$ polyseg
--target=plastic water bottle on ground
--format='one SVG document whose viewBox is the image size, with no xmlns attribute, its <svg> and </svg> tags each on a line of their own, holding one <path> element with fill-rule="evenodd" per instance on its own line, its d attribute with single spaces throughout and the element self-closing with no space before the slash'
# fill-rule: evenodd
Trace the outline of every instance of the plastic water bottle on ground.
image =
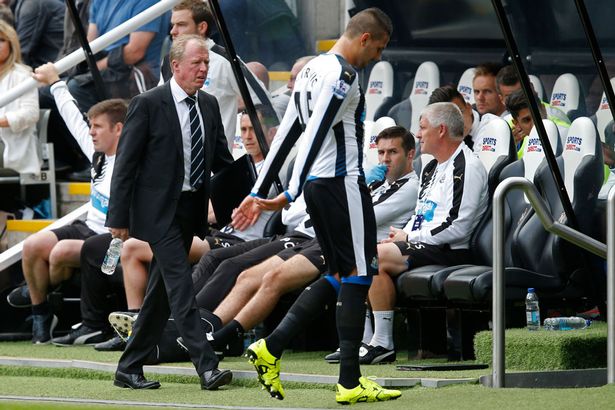
<svg viewBox="0 0 615 410">
<path fill-rule="evenodd" d="M 544 324 L 544 330 L 565 330 L 584 329 L 591 325 L 591 321 L 580 317 L 556 317 L 554 318 L 549 318 L 545 319 Z"/>
<path fill-rule="evenodd" d="M 120 256 L 123 243 L 120 238 L 113 238 L 110 244 L 101 267 L 102 272 L 108 275 L 112 275 L 114 273 L 118 263 Z"/>
<path fill-rule="evenodd" d="M 535 292 L 535 288 L 529 288 L 525 303 L 526 303 L 526 317 L 527 329 L 531 331 L 539 330 L 541 321 L 540 320 L 540 314 L 538 297 Z"/>
</svg>

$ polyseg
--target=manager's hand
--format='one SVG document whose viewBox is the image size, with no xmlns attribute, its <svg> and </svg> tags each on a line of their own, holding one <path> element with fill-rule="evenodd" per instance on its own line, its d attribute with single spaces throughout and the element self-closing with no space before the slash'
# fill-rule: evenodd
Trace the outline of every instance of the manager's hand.
<svg viewBox="0 0 615 410">
<path fill-rule="evenodd" d="M 109 228 L 110 231 L 113 238 L 120 238 L 124 243 L 129 237 L 129 229 L 127 228 Z"/>
</svg>

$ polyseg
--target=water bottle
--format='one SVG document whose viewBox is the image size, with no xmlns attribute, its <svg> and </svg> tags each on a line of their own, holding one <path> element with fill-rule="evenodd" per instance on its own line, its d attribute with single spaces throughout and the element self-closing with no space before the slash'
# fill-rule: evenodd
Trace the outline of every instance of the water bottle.
<svg viewBox="0 0 615 410">
<path fill-rule="evenodd" d="M 565 330 L 584 329 L 591 325 L 591 320 L 587 320 L 580 317 L 557 317 L 545 319 L 544 324 L 545 330 Z"/>
<path fill-rule="evenodd" d="M 526 315 L 527 329 L 531 331 L 539 330 L 541 321 L 540 320 L 539 301 L 534 288 L 529 288 L 525 303 L 526 303 Z"/>
<path fill-rule="evenodd" d="M 112 275 L 114 273 L 119 260 L 123 243 L 120 238 L 113 238 L 110 244 L 101 267 L 102 272 L 108 275 Z"/>
</svg>

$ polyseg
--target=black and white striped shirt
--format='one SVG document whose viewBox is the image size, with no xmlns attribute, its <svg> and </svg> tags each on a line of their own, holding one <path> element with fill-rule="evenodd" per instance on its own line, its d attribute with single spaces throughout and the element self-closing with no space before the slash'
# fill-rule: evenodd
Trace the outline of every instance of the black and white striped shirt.
<svg viewBox="0 0 615 410">
<path fill-rule="evenodd" d="M 357 71 L 339 55 L 331 54 L 323 54 L 307 63 L 298 75 L 290 102 L 271 147 L 270 152 L 252 192 L 254 196 L 266 197 L 269 187 L 278 173 L 292 147 L 303 133 L 298 150 L 291 180 L 285 193 L 290 202 L 298 197 L 306 180 L 311 179 L 362 175 L 363 127 L 364 95 L 359 85 Z"/>
</svg>

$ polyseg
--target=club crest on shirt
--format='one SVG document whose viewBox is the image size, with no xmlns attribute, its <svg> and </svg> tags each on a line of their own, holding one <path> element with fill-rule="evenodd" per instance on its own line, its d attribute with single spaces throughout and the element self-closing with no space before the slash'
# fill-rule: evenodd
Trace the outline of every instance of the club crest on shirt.
<svg viewBox="0 0 615 410">
<path fill-rule="evenodd" d="M 333 89 L 333 93 L 336 98 L 341 99 L 345 98 L 350 88 L 350 85 L 343 80 L 338 80 L 334 86 Z"/>
</svg>

